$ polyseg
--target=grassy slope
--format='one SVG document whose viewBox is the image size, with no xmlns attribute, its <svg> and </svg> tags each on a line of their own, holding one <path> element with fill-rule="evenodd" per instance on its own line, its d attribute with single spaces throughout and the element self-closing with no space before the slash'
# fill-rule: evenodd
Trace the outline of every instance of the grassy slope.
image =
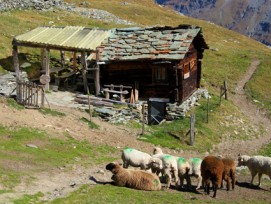
<svg viewBox="0 0 271 204">
<path fill-rule="evenodd" d="M 179 24 L 190 24 L 202 26 L 206 40 L 210 47 L 219 50 L 214 52 L 212 49 L 206 51 L 203 62 L 203 79 L 205 79 L 202 84 L 208 86 L 212 85 L 215 89 L 213 91 L 218 92 L 218 88 L 226 78 L 229 82 L 230 90 L 234 92 L 233 87 L 245 72 L 248 66 L 254 58 L 261 60 L 261 66 L 248 84 L 249 91 L 247 92 L 251 98 L 255 98 L 261 101 L 271 114 L 270 96 L 268 87 L 271 87 L 271 75 L 268 74 L 271 63 L 270 57 L 271 51 L 265 46 L 257 42 L 239 34 L 209 23 L 204 21 L 197 20 L 179 15 L 175 12 L 157 5 L 150 0 L 142 0 L 138 1 L 132 0 L 127 0 L 128 4 L 123 5 L 121 0 L 114 0 L 110 1 L 106 0 L 89 0 L 88 7 L 106 10 L 120 17 L 131 21 L 141 26 L 168 25 L 175 26 Z M 72 25 L 79 25 L 83 26 L 107 28 L 116 27 L 123 27 L 123 25 L 116 25 L 88 19 L 78 16 L 74 14 L 61 11 L 55 12 L 19 11 L 1 13 L 0 28 L 0 68 L 11 69 L 11 60 L 7 61 L 1 59 L 11 55 L 11 45 L 12 37 L 27 31 L 38 26 L 45 25 L 49 25 L 49 21 L 53 21 L 55 26 Z M 79 4 L 81 1 L 76 0 L 74 1 L 67 0 L 67 2 L 75 2 Z M 39 50 L 32 50 L 37 54 L 39 54 Z M 23 47 L 22 51 L 26 50 Z"/>
</svg>

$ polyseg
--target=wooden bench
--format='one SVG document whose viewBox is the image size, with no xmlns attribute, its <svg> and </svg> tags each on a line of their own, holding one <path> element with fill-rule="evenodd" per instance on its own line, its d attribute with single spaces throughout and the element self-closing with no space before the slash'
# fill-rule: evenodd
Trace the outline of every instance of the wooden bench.
<svg viewBox="0 0 271 204">
<path fill-rule="evenodd" d="M 110 99 L 110 93 L 115 94 L 119 94 L 120 98 L 120 101 L 124 101 L 124 95 L 126 95 L 130 92 L 126 90 L 122 90 L 125 88 L 133 89 L 132 88 L 132 86 L 115 85 L 112 84 L 110 85 L 104 85 L 104 87 L 108 87 L 109 88 L 104 88 L 103 90 L 105 93 L 105 97 L 106 99 Z M 115 90 L 114 88 L 118 88 L 120 90 Z"/>
</svg>

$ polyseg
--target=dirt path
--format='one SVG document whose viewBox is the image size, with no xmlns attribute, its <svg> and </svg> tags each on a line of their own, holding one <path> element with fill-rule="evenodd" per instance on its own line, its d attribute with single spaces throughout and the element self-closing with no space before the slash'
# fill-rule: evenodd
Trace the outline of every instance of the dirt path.
<svg viewBox="0 0 271 204">
<path fill-rule="evenodd" d="M 260 111 L 258 107 L 253 103 L 247 99 L 244 89 L 246 84 L 250 79 L 260 63 L 258 60 L 254 60 L 251 64 L 245 75 L 243 77 L 241 81 L 237 84 L 236 89 L 236 94 L 231 94 L 229 97 L 233 102 L 249 119 L 252 123 L 257 126 L 261 126 L 265 129 L 266 133 L 262 136 L 255 139 L 250 140 L 246 141 L 239 140 L 235 141 L 226 141 L 216 146 L 215 151 L 219 154 L 223 154 L 223 152 L 229 152 L 230 156 L 234 158 L 236 157 L 238 153 L 251 155 L 256 153 L 263 145 L 268 144 L 271 140 L 271 134 L 270 130 L 271 126 L 271 122 L 266 116 L 265 111 Z"/>
</svg>

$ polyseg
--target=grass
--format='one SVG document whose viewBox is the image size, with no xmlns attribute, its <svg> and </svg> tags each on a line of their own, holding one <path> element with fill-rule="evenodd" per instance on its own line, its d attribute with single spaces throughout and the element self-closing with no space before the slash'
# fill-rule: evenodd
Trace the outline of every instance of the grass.
<svg viewBox="0 0 271 204">
<path fill-rule="evenodd" d="M 140 191 L 122 187 L 118 187 L 107 184 L 108 185 L 97 185 L 93 187 L 89 187 L 88 185 L 83 186 L 78 190 L 72 193 L 66 198 L 60 198 L 55 200 L 49 203 L 56 204 L 67 204 L 78 203 L 82 204 L 93 203 L 102 204 L 113 203 L 124 204 L 128 203 L 135 204 L 133 203 L 140 204 L 146 203 L 151 204 L 160 204 L 169 203 L 173 204 L 182 203 L 215 203 L 219 204 L 226 203 L 269 203 L 266 201 L 260 201 L 256 200 L 252 201 L 239 200 L 224 202 L 218 199 L 206 199 L 205 196 L 197 197 L 193 193 L 189 193 L 189 196 L 186 196 L 182 193 L 178 191 L 158 191 L 154 192 L 148 191 Z"/>
<path fill-rule="evenodd" d="M 45 115 L 57 116 L 62 117 L 66 115 L 66 114 L 52 109 L 46 108 L 42 108 L 38 110 L 40 111 L 38 112 L 40 112 Z"/>
<path fill-rule="evenodd" d="M 260 155 L 262 155 L 266 156 L 271 157 L 271 141 L 270 143 L 264 146 L 259 152 Z"/>
<path fill-rule="evenodd" d="M 231 140 L 240 139 L 245 140 L 253 137 L 257 137 L 260 133 L 255 131 L 254 129 L 240 112 L 233 105 L 230 101 L 223 100 L 221 105 L 219 107 L 219 97 L 214 95 L 210 98 L 209 111 L 209 123 L 206 122 L 207 108 L 207 103 L 206 99 L 201 99 L 199 102 L 201 105 L 190 112 L 195 114 L 196 121 L 195 126 L 196 131 L 194 145 L 190 146 L 190 134 L 185 135 L 190 131 L 190 117 L 188 117 L 168 123 L 164 123 L 160 125 L 150 126 L 145 126 L 145 134 L 139 137 L 140 140 L 152 143 L 152 144 L 173 149 L 189 150 L 193 150 L 201 152 L 211 151 L 214 144 L 220 143 L 223 137 L 227 137 Z M 141 128 L 134 125 L 129 125 L 132 127 L 140 129 Z"/>
<path fill-rule="evenodd" d="M 8 99 L 6 100 L 9 107 L 11 107 L 18 110 L 22 110 L 25 109 L 24 106 L 21 105 L 17 103 L 14 99 L 10 98 L 6 98 Z"/>
<path fill-rule="evenodd" d="M 87 165 L 100 164 L 100 163 L 112 161 L 113 157 L 111 156 L 116 150 L 113 148 L 106 145 L 96 146 L 92 146 L 86 141 L 78 141 L 69 136 L 64 139 L 57 139 L 41 131 L 34 129 L 23 128 L 17 129 L 8 129 L 0 125 L 0 173 L 1 171 L 0 183 L 8 189 L 11 189 L 19 183 L 22 177 L 26 177 L 30 180 L 32 174 L 36 172 L 46 171 L 53 167 L 69 166 L 74 164 Z M 33 144 L 37 146 L 37 148 L 28 147 L 27 144 Z"/>
<path fill-rule="evenodd" d="M 99 126 L 92 121 L 91 121 L 88 119 L 84 117 L 80 118 L 80 120 L 84 122 L 92 129 L 99 129 Z"/>
<path fill-rule="evenodd" d="M 25 195 L 21 198 L 14 201 L 12 202 L 15 204 L 24 204 L 35 203 L 39 203 L 39 199 L 44 195 L 40 192 L 41 193 L 38 193 L 34 195 Z"/>
</svg>

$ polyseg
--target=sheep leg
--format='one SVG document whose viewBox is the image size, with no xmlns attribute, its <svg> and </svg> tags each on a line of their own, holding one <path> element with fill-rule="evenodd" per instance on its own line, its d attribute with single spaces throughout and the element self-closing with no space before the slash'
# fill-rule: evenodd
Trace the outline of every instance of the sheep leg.
<svg viewBox="0 0 271 204">
<path fill-rule="evenodd" d="M 217 189 L 217 185 L 215 184 L 213 184 L 213 189 L 214 191 L 213 198 L 217 197 L 216 196 Z"/>
<path fill-rule="evenodd" d="M 230 189 L 230 179 L 227 175 L 226 179 L 227 187 L 227 191 L 231 190 Z M 223 180 L 222 181 L 223 183 Z"/>
<path fill-rule="evenodd" d="M 223 178 L 221 181 L 221 187 L 220 187 L 222 190 L 223 186 Z"/>
<path fill-rule="evenodd" d="M 210 181 L 209 181 L 205 183 L 206 187 L 205 185 L 206 191 L 206 192 L 209 196 L 210 192 Z"/>
<path fill-rule="evenodd" d="M 232 186 L 232 190 L 234 190 L 236 181 L 235 177 L 235 173 L 232 172 L 231 176 Z"/>
<path fill-rule="evenodd" d="M 168 169 L 169 168 L 165 169 L 164 173 L 165 173 L 167 185 L 166 188 L 168 189 L 170 186 L 172 178 L 170 170 Z"/>
<path fill-rule="evenodd" d="M 127 161 L 123 161 L 123 168 L 128 168 L 129 167 L 129 163 Z"/>
<path fill-rule="evenodd" d="M 183 183 L 184 179 L 182 175 L 179 176 L 180 184 L 179 189 L 182 189 L 183 185 Z"/>
<path fill-rule="evenodd" d="M 256 176 L 257 172 L 251 171 L 251 177 L 252 175 L 251 182 L 250 184 L 253 185 L 253 181 L 255 176 Z"/>
<path fill-rule="evenodd" d="M 178 185 L 178 177 L 179 179 L 178 175 L 178 171 L 177 170 L 173 170 L 173 174 L 175 181 L 175 186 L 177 189 Z"/>
<path fill-rule="evenodd" d="M 258 173 L 258 186 L 261 186 L 261 183 L 262 173 Z"/>
<path fill-rule="evenodd" d="M 202 180 L 202 176 L 198 176 L 198 181 L 197 185 L 196 190 L 200 189 L 200 187 Z"/>
<path fill-rule="evenodd" d="M 191 179 L 189 175 L 186 175 L 187 188 L 190 190 L 191 188 Z"/>
</svg>

